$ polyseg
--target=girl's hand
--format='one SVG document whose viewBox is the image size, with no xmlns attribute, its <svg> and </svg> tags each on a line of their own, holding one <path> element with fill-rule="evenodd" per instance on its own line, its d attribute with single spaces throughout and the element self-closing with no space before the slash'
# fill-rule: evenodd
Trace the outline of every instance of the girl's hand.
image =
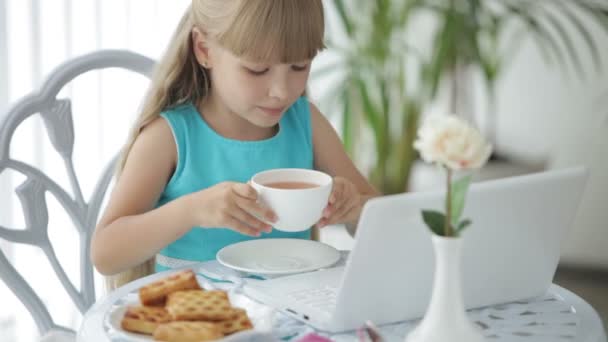
<svg viewBox="0 0 608 342">
<path fill-rule="evenodd" d="M 357 220 L 359 216 L 361 208 L 362 197 L 355 185 L 347 179 L 340 177 L 335 177 L 333 181 L 333 186 L 332 191 L 329 197 L 329 203 L 323 212 L 323 216 L 317 224 L 318 229 L 327 225 L 339 223 L 352 222 Z"/>
<path fill-rule="evenodd" d="M 210 227 L 225 227 L 250 236 L 260 236 L 261 232 L 271 232 L 272 226 L 262 221 L 261 219 L 271 222 L 276 222 L 276 215 L 269 209 L 257 202 L 257 193 L 255 189 L 248 184 L 232 182 L 224 182 L 192 194 L 191 208 L 190 212 L 194 215 L 195 226 Z"/>
</svg>

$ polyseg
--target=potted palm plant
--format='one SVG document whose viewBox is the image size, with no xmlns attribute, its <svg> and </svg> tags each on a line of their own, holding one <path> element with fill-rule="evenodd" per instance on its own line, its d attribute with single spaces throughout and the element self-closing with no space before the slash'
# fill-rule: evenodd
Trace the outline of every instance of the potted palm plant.
<svg viewBox="0 0 608 342">
<path fill-rule="evenodd" d="M 567 70 L 572 66 L 579 77 L 584 78 L 588 71 L 585 67 L 581 55 L 575 43 L 580 39 L 584 42 L 597 71 L 601 71 L 602 61 L 599 48 L 590 31 L 591 25 L 596 24 L 608 33 L 608 6 L 592 0 L 446 0 L 441 1 L 423 0 L 406 1 L 411 4 L 410 14 L 425 12 L 431 14 L 437 19 L 438 27 L 432 37 L 433 42 L 430 57 L 423 65 L 424 82 L 430 98 L 437 98 L 440 83 L 448 83 L 447 108 L 454 113 L 461 113 L 473 110 L 467 107 L 472 101 L 466 98 L 471 92 L 471 81 L 466 79 L 473 73 L 481 75 L 487 87 L 487 100 L 493 108 L 494 87 L 497 80 L 517 52 L 525 36 L 533 41 L 545 60 L 547 64 L 558 64 L 561 70 Z M 486 135 L 493 141 L 495 130 L 495 110 L 489 110 L 486 115 Z"/>
<path fill-rule="evenodd" d="M 374 158 L 369 169 L 369 179 L 385 194 L 398 193 L 406 190 L 412 165 L 418 156 L 412 147 L 421 114 L 430 104 L 442 98 L 447 101 L 448 110 L 454 113 L 466 111 L 461 104 L 469 102 L 467 98 L 470 73 L 482 76 L 485 81 L 489 104 L 493 103 L 495 84 L 517 51 L 524 37 L 532 40 L 547 62 L 574 68 L 579 76 L 584 76 L 586 70 L 579 51 L 574 44 L 575 38 L 583 40 L 597 70 L 601 69 L 602 59 L 597 43 L 590 31 L 590 23 L 608 32 L 608 6 L 592 0 L 337 0 L 327 3 L 330 14 L 336 14 L 337 20 L 329 21 L 327 45 L 334 61 L 312 71 L 312 80 L 333 76 L 334 82 L 326 97 L 320 99 L 320 105 L 326 113 L 339 113 L 344 146 L 356 162 L 363 158 L 355 152 L 366 143 L 364 133 L 371 132 Z M 485 134 L 490 142 L 494 140 L 494 119 L 490 110 L 486 122 Z M 423 32 L 424 42 L 419 44 L 420 18 L 426 18 L 434 29 Z"/>
<path fill-rule="evenodd" d="M 335 56 L 334 62 L 313 70 L 312 80 L 337 75 L 334 85 L 320 101 L 320 106 L 328 113 L 339 113 L 342 125 L 341 131 L 344 145 L 355 161 L 361 161 L 361 155 L 354 153 L 366 142 L 360 139 L 362 131 L 371 132 L 373 149 L 375 158 L 369 171 L 369 177 L 375 185 L 385 193 L 402 193 L 406 187 L 412 162 L 417 158 L 413 145 L 422 103 L 420 95 L 416 90 L 410 90 L 407 83 L 411 78 L 406 77 L 406 61 L 414 57 L 407 48 L 403 33 L 407 25 L 407 16 L 394 17 L 395 2 L 387 1 L 340 1 L 325 3 L 336 11 L 340 20 L 328 23 L 328 42 L 329 52 Z M 338 23 L 340 27 L 333 27 L 331 23 Z"/>
</svg>

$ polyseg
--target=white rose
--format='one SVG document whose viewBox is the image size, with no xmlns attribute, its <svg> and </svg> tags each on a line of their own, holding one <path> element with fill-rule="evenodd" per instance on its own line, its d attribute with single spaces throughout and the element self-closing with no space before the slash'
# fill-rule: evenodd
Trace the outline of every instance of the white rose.
<svg viewBox="0 0 608 342">
<path fill-rule="evenodd" d="M 439 115 L 435 114 L 428 117 L 418 131 L 418 136 L 414 144 L 415 149 L 419 151 L 424 161 L 431 163 L 439 163 L 453 170 L 470 169 L 477 169 L 483 166 L 489 158 L 492 150 L 492 145 L 486 143 L 481 133 L 462 119 L 453 115 Z"/>
</svg>

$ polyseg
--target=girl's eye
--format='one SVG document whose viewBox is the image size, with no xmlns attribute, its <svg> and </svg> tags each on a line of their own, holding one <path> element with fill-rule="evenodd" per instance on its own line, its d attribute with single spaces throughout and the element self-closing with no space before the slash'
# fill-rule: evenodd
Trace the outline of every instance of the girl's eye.
<svg viewBox="0 0 608 342">
<path fill-rule="evenodd" d="M 253 75 L 258 76 L 259 76 L 264 74 L 270 69 L 268 68 L 261 70 L 256 70 L 248 68 L 246 68 L 247 72 L 248 72 Z"/>
<path fill-rule="evenodd" d="M 305 71 L 308 67 L 310 65 L 306 64 L 304 65 L 293 65 L 291 66 L 292 70 L 297 71 Z"/>
</svg>

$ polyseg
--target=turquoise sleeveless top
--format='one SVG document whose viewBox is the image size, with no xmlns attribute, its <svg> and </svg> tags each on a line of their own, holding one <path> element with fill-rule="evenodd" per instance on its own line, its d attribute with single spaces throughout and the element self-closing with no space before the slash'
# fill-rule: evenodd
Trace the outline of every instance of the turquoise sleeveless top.
<svg viewBox="0 0 608 342">
<path fill-rule="evenodd" d="M 207 124 L 194 105 L 185 104 L 161 113 L 172 129 L 177 148 L 177 165 L 157 204 L 157 208 L 181 196 L 204 189 L 225 181 L 246 182 L 255 174 L 261 171 L 277 168 L 313 168 L 313 151 L 309 104 L 306 98 L 300 97 L 286 112 L 280 120 L 278 134 L 268 139 L 257 141 L 239 141 L 226 138 L 218 134 Z M 275 229 L 256 238 L 225 228 L 209 228 L 193 227 L 189 232 L 160 251 L 157 257 L 156 271 L 161 271 L 172 267 L 166 263 L 161 264 L 158 259 L 169 260 L 177 259 L 192 261 L 203 261 L 214 260 L 217 252 L 225 246 L 243 241 L 261 238 L 295 238 L 310 239 L 310 230 L 292 233 L 279 231 Z"/>
</svg>

